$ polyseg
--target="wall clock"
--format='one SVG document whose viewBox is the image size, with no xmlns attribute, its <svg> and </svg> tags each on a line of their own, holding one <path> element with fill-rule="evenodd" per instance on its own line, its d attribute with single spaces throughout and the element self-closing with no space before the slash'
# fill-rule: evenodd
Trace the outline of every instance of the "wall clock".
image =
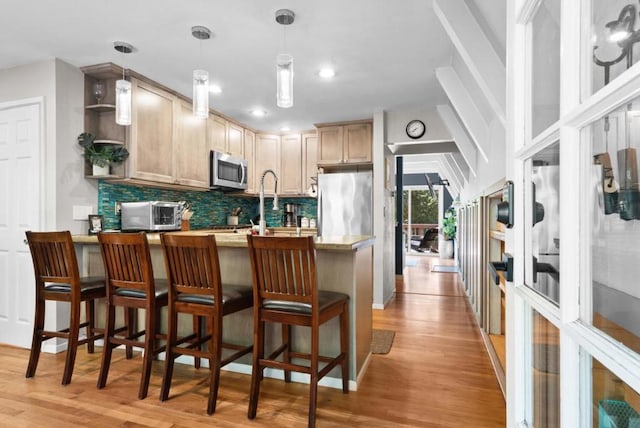
<svg viewBox="0 0 640 428">
<path fill-rule="evenodd" d="M 426 132 L 426 127 L 424 122 L 420 120 L 416 119 L 409 122 L 406 127 L 406 133 L 410 138 L 415 139 L 421 138 Z"/>
</svg>

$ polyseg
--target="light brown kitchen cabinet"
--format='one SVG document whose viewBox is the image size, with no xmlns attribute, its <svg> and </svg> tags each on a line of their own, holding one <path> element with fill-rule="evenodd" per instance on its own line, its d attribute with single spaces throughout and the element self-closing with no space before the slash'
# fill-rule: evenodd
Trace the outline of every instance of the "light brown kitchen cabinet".
<svg viewBox="0 0 640 428">
<path fill-rule="evenodd" d="M 175 129 L 176 140 L 175 141 L 175 156 L 176 166 L 175 183 L 189 186 L 205 188 L 209 188 L 209 152 L 206 135 L 207 131 L 207 120 L 194 115 L 191 103 L 183 100 L 179 100 L 176 114 Z"/>
<path fill-rule="evenodd" d="M 207 120 L 207 139 L 210 150 L 218 151 L 223 153 L 227 153 L 227 121 L 223 118 L 214 114 L 210 114 Z"/>
<path fill-rule="evenodd" d="M 303 163 L 302 193 L 306 193 L 308 191 L 312 184 L 316 184 L 317 174 L 317 133 L 306 133 L 302 135 Z"/>
<path fill-rule="evenodd" d="M 174 183 L 175 179 L 174 144 L 174 118 L 177 105 L 175 96 L 150 84 L 132 78 L 132 117 L 129 165 L 129 177 L 163 183 Z"/>
<path fill-rule="evenodd" d="M 318 139 L 317 164 L 321 166 L 352 164 L 371 163 L 372 159 L 372 123 L 369 121 L 359 121 L 354 123 L 317 125 Z"/>
<path fill-rule="evenodd" d="M 302 193 L 303 150 L 302 149 L 302 141 L 301 134 L 293 134 L 281 137 L 281 146 L 280 153 L 281 167 L 280 169 L 281 173 L 279 189 L 279 194 L 286 195 L 298 195 Z"/>
<path fill-rule="evenodd" d="M 256 185 L 256 172 L 255 155 L 255 133 L 247 129 L 244 129 L 244 136 L 243 145 L 244 157 L 247 161 L 248 165 L 247 170 L 247 182 L 248 186 L 245 193 L 250 194 L 254 194 L 258 193 L 258 189 Z"/>
<path fill-rule="evenodd" d="M 338 164 L 343 163 L 343 134 L 344 130 L 342 126 L 329 126 L 327 127 L 318 128 L 318 135 L 319 141 L 318 148 L 317 161 L 318 165 L 333 164 Z"/>
<path fill-rule="evenodd" d="M 232 155 L 240 158 L 244 158 L 244 148 L 243 141 L 244 135 L 243 128 L 231 122 L 227 121 L 227 147 L 228 153 Z"/>
<path fill-rule="evenodd" d="M 256 134 L 255 149 L 254 156 L 255 160 L 256 188 L 259 193 L 260 181 L 261 177 L 264 171 L 269 169 L 273 170 L 279 179 L 279 185 L 281 185 L 280 162 L 280 136 L 265 134 Z M 265 177 L 264 186 L 265 194 L 273 194 L 275 184 L 273 175 L 269 174 Z"/>
<path fill-rule="evenodd" d="M 207 120 L 207 137 L 210 150 L 213 150 L 241 158 L 243 158 L 244 151 L 243 142 L 243 128 L 215 114 L 210 114 Z"/>
</svg>

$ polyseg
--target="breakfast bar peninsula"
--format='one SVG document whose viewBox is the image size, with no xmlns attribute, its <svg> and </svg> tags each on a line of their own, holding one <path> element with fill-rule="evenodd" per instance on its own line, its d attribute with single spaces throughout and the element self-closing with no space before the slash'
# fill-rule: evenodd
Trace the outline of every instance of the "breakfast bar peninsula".
<svg viewBox="0 0 640 428">
<path fill-rule="evenodd" d="M 324 236 L 315 238 L 318 281 L 319 289 L 344 293 L 350 297 L 350 389 L 355 390 L 368 364 L 372 331 L 373 273 L 373 245 L 375 238 L 371 236 L 350 236 L 330 237 Z M 223 284 L 252 286 L 251 271 L 246 235 L 239 233 L 217 233 L 211 229 L 171 233 L 190 234 L 215 234 Z M 96 235 L 75 235 L 73 238 L 84 275 L 95 275 L 104 272 Z M 224 339 L 240 344 L 251 343 L 253 339 L 253 312 L 249 309 L 224 318 Z M 321 353 L 336 356 L 339 352 L 339 321 L 335 319 L 321 326 Z M 166 278 L 166 272 L 158 233 L 148 233 L 147 237 L 150 245 L 154 274 L 156 278 Z M 251 356 L 246 356 L 226 367 L 230 370 L 251 374 Z M 308 332 L 294 329 L 294 347 L 305 350 L 310 348 Z M 336 368 L 321 380 L 321 385 L 341 388 L 340 370 Z M 272 325 L 268 327 L 268 337 L 280 337 L 279 327 Z M 186 318 L 180 321 L 180 329 L 186 331 L 191 327 L 191 321 Z M 264 376 L 281 377 L 282 373 L 267 369 Z M 308 376 L 299 374 L 297 379 L 294 373 L 292 379 L 308 383 Z M 97 320 L 104 320 L 104 307 L 97 308 Z M 167 315 L 165 311 L 162 315 L 162 331 L 166 331 Z M 267 339 L 267 347 L 273 344 Z"/>
</svg>

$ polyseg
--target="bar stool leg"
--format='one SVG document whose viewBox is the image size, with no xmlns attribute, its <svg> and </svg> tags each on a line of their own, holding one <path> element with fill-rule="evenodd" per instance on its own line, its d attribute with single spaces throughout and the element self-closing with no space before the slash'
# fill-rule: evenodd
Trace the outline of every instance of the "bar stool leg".
<svg viewBox="0 0 640 428">
<path fill-rule="evenodd" d="M 95 347 L 95 338 L 94 340 L 95 332 L 95 313 L 94 300 L 90 299 L 85 301 L 86 319 L 87 325 L 86 329 L 87 343 L 87 352 L 90 354 L 94 353 Z"/>
<path fill-rule="evenodd" d="M 311 331 L 311 339 L 310 376 L 310 386 L 309 407 L 308 426 L 311 428 L 315 426 L 316 406 L 317 402 L 318 382 L 318 368 L 319 364 L 318 360 L 319 352 L 319 329 L 316 328 Z"/>
<path fill-rule="evenodd" d="M 62 384 L 66 385 L 70 383 L 73 372 L 76 355 L 77 351 L 80 320 L 80 302 L 71 301 L 71 311 L 70 324 L 69 328 L 67 350 L 65 366 L 63 377 Z"/>
<path fill-rule="evenodd" d="M 252 366 L 252 373 L 249 404 L 248 415 L 248 419 L 255 419 L 257 411 L 258 401 L 260 389 L 260 383 L 262 379 L 263 369 L 258 362 L 264 358 L 264 345 L 265 325 L 264 321 L 256 320 L 253 321 L 259 323 L 259 327 L 255 330 L 258 331 L 257 338 L 254 334 L 254 346 Z M 260 317 L 257 313 L 254 317 Z"/>
<path fill-rule="evenodd" d="M 174 361 L 176 357 L 172 349 L 176 346 L 177 336 L 177 321 L 178 315 L 169 308 L 166 345 L 164 371 L 160 394 L 160 400 L 165 401 L 168 399 L 169 395 L 174 365 Z"/>
<path fill-rule="evenodd" d="M 32 342 L 27 370 L 25 376 L 27 378 L 33 377 L 35 374 L 39 359 L 42 342 L 42 332 L 44 328 L 45 310 L 45 300 L 36 296 L 34 325 L 33 330 Z"/>
<path fill-rule="evenodd" d="M 222 348 L 222 320 L 217 317 L 213 316 L 209 318 L 209 329 L 211 332 L 211 338 L 209 346 L 210 385 L 209 398 L 207 412 L 210 416 L 215 412 L 220 376 Z"/>
<path fill-rule="evenodd" d="M 281 324 L 282 336 L 282 343 L 286 345 L 286 346 L 283 352 L 283 362 L 291 363 L 290 352 L 292 348 L 291 341 L 291 325 L 283 323 Z M 291 382 L 291 370 L 284 370 L 284 379 L 286 383 Z"/>
<path fill-rule="evenodd" d="M 343 311 L 340 316 L 341 331 L 340 344 L 340 350 L 344 357 L 341 365 L 343 394 L 349 392 L 349 354 L 350 356 L 349 347 L 349 333 L 350 329 L 349 308 L 349 303 L 345 302 Z"/>
<path fill-rule="evenodd" d="M 104 337 L 104 344 L 100 371 L 97 384 L 97 388 L 100 389 L 104 388 L 107 380 L 109 368 L 111 360 L 112 352 L 114 346 L 110 340 L 113 337 L 115 328 L 115 307 L 108 303 L 107 310 L 106 323 Z"/>
<path fill-rule="evenodd" d="M 138 396 L 139 399 L 144 399 L 147 395 L 151 372 L 152 364 L 155 354 L 154 350 L 156 342 L 155 338 L 156 334 L 156 322 L 157 311 L 155 307 L 146 307 L 146 314 L 145 337 L 145 347 L 143 353 L 143 364 Z"/>
</svg>

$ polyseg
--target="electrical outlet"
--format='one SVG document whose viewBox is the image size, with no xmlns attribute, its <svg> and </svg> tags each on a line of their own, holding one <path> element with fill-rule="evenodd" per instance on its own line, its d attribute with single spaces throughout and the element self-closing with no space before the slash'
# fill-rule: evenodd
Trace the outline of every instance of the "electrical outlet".
<svg viewBox="0 0 640 428">
<path fill-rule="evenodd" d="M 115 201 L 114 204 L 114 211 L 116 215 L 120 215 L 121 211 L 121 203 L 119 201 Z"/>
</svg>

